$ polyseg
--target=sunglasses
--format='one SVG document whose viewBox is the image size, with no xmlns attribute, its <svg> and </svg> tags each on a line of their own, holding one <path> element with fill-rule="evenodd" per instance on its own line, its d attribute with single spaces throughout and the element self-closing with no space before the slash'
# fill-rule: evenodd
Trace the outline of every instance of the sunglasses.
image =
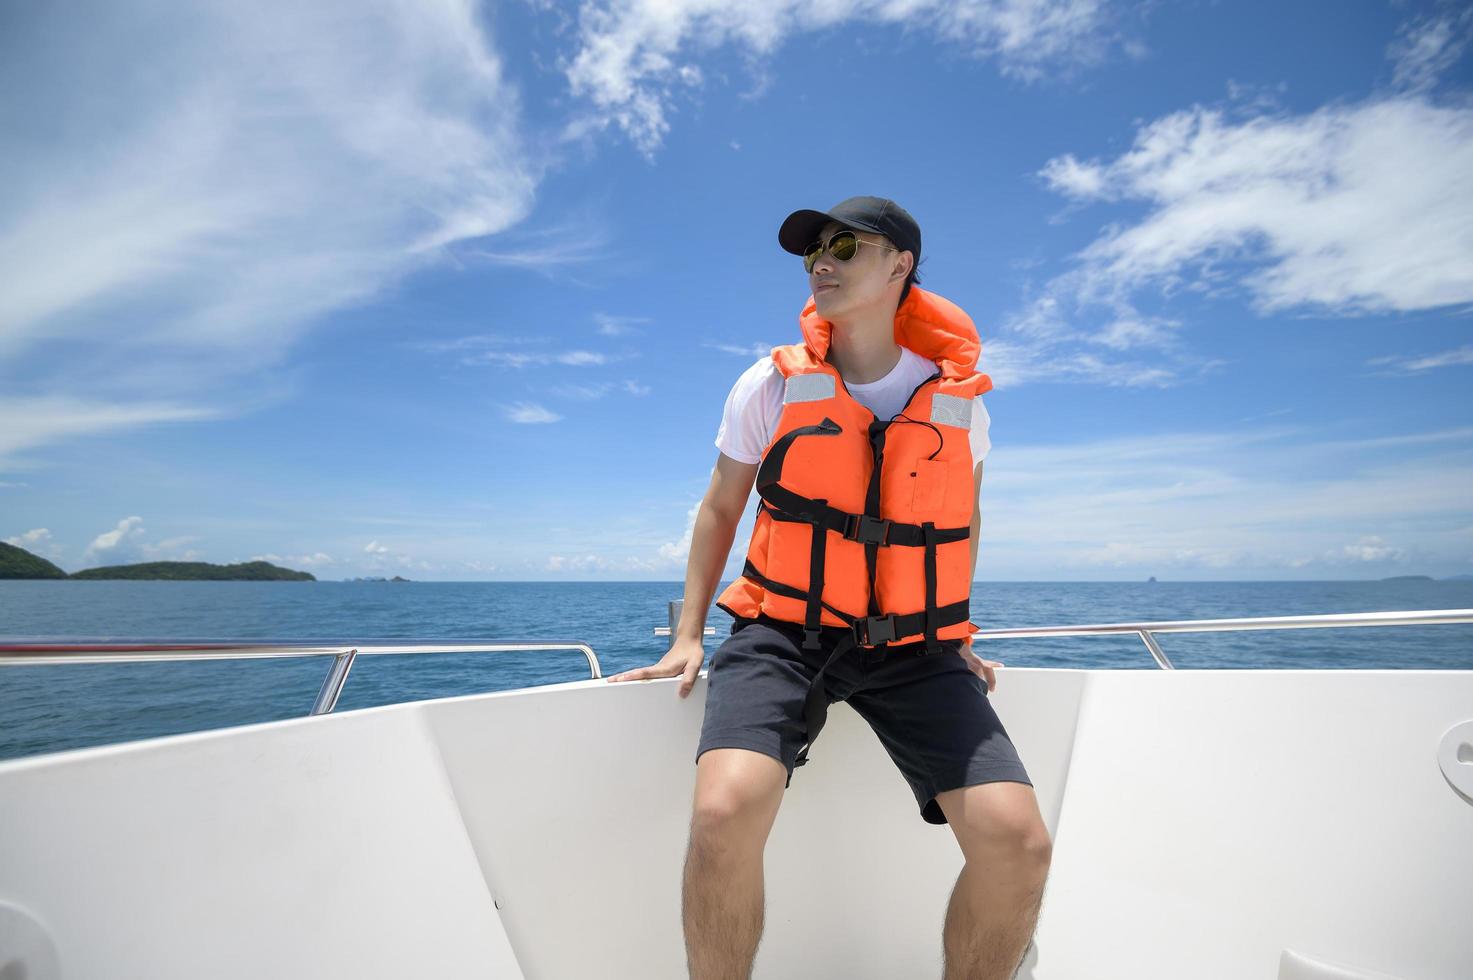
<svg viewBox="0 0 1473 980">
<path fill-rule="evenodd" d="M 891 246 L 859 239 L 853 231 L 845 230 L 836 233 L 825 242 L 815 241 L 806 248 L 803 254 L 805 272 L 811 273 L 816 263 L 826 250 L 838 261 L 848 261 L 856 255 L 860 244 L 866 244 L 898 252 L 900 249 Z"/>
</svg>

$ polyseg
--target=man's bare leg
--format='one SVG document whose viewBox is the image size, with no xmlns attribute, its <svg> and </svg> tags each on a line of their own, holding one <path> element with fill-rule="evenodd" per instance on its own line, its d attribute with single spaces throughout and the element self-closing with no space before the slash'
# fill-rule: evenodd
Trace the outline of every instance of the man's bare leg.
<svg viewBox="0 0 1473 980">
<path fill-rule="evenodd" d="M 691 980 L 748 980 L 764 923 L 763 854 L 785 787 L 788 772 L 774 757 L 740 748 L 715 748 L 702 753 L 698 761 L 691 829 L 683 880 L 682 907 L 688 969 Z"/>
<path fill-rule="evenodd" d="M 1053 846 L 1040 814 L 1032 787 L 1019 782 L 993 782 L 940 793 L 936 798 L 962 847 L 966 859 L 951 896 L 945 919 L 943 940 L 945 963 L 944 980 L 1012 980 L 1035 930 Z"/>
</svg>

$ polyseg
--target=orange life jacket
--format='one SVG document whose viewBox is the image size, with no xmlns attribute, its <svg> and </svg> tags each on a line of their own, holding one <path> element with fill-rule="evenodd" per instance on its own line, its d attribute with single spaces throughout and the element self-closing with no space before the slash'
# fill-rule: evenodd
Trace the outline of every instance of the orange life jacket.
<svg viewBox="0 0 1473 980">
<path fill-rule="evenodd" d="M 971 583 L 970 524 L 977 498 L 969 436 L 973 398 L 993 388 L 990 377 L 975 370 L 981 344 L 972 320 L 958 306 L 936 294 L 913 286 L 895 313 L 894 341 L 935 362 L 939 372 L 918 386 L 898 416 L 880 420 L 850 395 L 838 371 L 826 361 L 833 324 L 819 316 L 811 296 L 798 317 L 804 342 L 772 349 L 772 358 L 785 379 L 784 407 L 771 441 L 763 452 L 756 481 L 759 503 L 743 573 L 721 593 L 716 604 L 734 617 L 755 618 L 759 614 L 805 625 L 805 648 L 818 649 L 821 625 L 851 628 L 854 646 L 874 647 L 925 639 L 927 651 L 936 652 L 939 640 L 967 637 L 977 628 L 968 620 Z"/>
</svg>

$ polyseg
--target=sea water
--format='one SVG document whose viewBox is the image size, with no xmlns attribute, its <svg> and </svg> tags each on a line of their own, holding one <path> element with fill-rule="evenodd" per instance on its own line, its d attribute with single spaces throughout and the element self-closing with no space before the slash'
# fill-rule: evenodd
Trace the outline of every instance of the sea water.
<svg viewBox="0 0 1473 980">
<path fill-rule="evenodd" d="M 667 623 L 667 603 L 682 596 L 682 583 L 223 582 L 65 581 L 0 581 L 0 637 L 109 638 L 114 640 L 231 639 L 364 642 L 375 639 L 577 640 L 593 646 L 605 676 L 658 661 L 669 641 L 652 632 Z M 0 758 L 300 716 L 308 713 L 331 660 L 319 657 L 219 662 L 0 667 Z M 1320 582 L 976 583 L 971 618 L 983 628 L 1142 621 L 1229 618 L 1473 607 L 1473 581 L 1392 580 Z M 1473 625 L 1161 635 L 1158 639 L 1177 668 L 1406 669 L 1473 669 Z M 356 659 L 336 711 L 588 678 L 585 656 L 573 650 L 478 654 L 366 656 Z M 979 642 L 978 654 L 1017 667 L 1157 669 L 1142 642 L 1133 635 Z M 712 608 L 706 660 L 730 630 L 731 618 Z"/>
</svg>

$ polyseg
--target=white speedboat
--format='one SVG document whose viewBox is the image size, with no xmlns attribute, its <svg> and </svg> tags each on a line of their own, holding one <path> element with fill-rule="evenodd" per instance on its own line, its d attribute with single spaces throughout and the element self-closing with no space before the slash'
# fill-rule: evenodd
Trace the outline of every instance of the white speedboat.
<svg viewBox="0 0 1473 980">
<path fill-rule="evenodd" d="M 0 647 L 0 663 L 333 654 L 333 668 L 311 716 L 0 762 L 0 979 L 15 980 L 222 980 L 272 978 L 610 980 L 686 977 L 679 899 L 706 675 L 685 700 L 675 697 L 676 679 L 608 685 L 583 644 L 431 643 L 360 646 L 15 644 Z M 1030 772 L 1056 847 L 1035 941 L 1017 975 L 1024 980 L 1467 980 L 1473 976 L 1473 670 L 1112 670 L 1003 668 L 993 702 Z M 766 925 L 753 976 L 772 979 L 939 978 L 943 913 L 963 857 L 948 829 L 926 824 L 881 745 L 848 705 L 835 705 L 812 758 L 788 788 L 765 854 Z M 592 680 L 332 713 L 353 655 L 537 647 L 583 648 Z M 1280 619 L 999 630 L 978 635 L 984 644 L 1030 636 L 1136 632 L 1169 668 L 1155 634 L 1203 630 L 1473 622 L 1473 609 Z"/>
</svg>

